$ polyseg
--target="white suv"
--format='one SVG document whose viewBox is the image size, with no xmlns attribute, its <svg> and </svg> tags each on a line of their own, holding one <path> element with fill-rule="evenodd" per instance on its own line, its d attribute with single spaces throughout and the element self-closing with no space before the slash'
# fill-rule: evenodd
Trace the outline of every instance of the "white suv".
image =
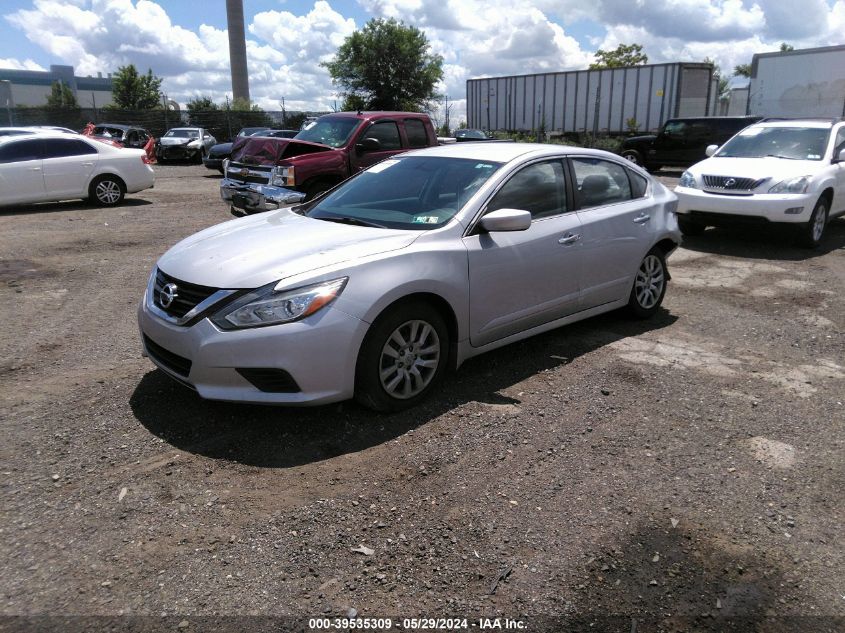
<svg viewBox="0 0 845 633">
<path fill-rule="evenodd" d="M 679 225 L 685 235 L 701 234 L 707 226 L 774 222 L 795 224 L 801 244 L 815 248 L 820 242 L 829 219 L 845 214 L 845 121 L 797 120 L 782 120 L 757 123 L 742 130 L 721 147 L 709 146 L 706 151 L 709 158 L 694 165 L 684 172 L 675 191 L 679 199 L 678 210 Z"/>
</svg>

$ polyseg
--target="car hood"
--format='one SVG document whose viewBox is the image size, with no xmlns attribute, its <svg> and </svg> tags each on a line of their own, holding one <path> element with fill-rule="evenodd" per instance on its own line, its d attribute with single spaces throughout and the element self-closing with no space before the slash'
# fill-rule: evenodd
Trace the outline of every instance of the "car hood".
<svg viewBox="0 0 845 633">
<path fill-rule="evenodd" d="M 181 241 L 164 254 L 158 262 L 158 267 L 167 274 L 190 283 L 217 288 L 253 288 L 296 275 L 359 258 L 405 248 L 414 242 L 423 232 L 360 227 L 308 218 L 283 209 L 230 221 L 208 228 Z"/>
<path fill-rule="evenodd" d="M 160 140 L 160 144 L 166 146 L 182 145 L 193 141 L 197 141 L 198 139 L 189 138 L 181 137 L 162 137 Z"/>
<path fill-rule="evenodd" d="M 652 143 L 658 136 L 651 134 L 653 135 L 641 135 L 630 137 L 624 138 L 622 145 L 624 147 L 645 143 Z"/>
<path fill-rule="evenodd" d="M 307 154 L 329 151 L 335 151 L 332 147 L 322 144 L 299 140 L 271 137 L 246 137 L 235 141 L 232 150 L 232 160 L 246 164 L 259 165 L 273 165 L 282 159 Z"/>
<path fill-rule="evenodd" d="M 773 184 L 786 179 L 816 174 L 826 166 L 826 161 L 793 160 L 772 157 L 760 158 L 746 158 L 712 157 L 693 165 L 689 170 L 698 175 L 703 174 L 736 177 L 751 178 L 756 180 L 768 177 L 772 179 Z"/>
<path fill-rule="evenodd" d="M 209 156 L 216 155 L 214 154 L 229 155 L 231 152 L 233 144 L 230 142 L 213 145 L 209 151 Z"/>
</svg>

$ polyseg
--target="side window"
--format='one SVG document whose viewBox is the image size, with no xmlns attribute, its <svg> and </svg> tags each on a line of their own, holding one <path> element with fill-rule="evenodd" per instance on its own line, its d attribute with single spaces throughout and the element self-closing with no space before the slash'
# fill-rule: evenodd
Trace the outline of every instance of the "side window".
<svg viewBox="0 0 845 633">
<path fill-rule="evenodd" d="M 509 179 L 495 196 L 488 206 L 488 212 L 505 208 L 517 209 L 530 211 L 533 219 L 537 219 L 566 213 L 565 183 L 561 161 L 550 161 L 530 165 L 522 169 Z"/>
<path fill-rule="evenodd" d="M 640 198 L 646 195 L 648 185 L 648 181 L 642 176 L 630 170 L 627 171 L 629 177 L 632 190 L 632 198 Z"/>
<path fill-rule="evenodd" d="M 401 149 L 401 142 L 397 124 L 393 121 L 383 121 L 372 124 L 364 134 L 362 138 L 376 138 L 381 144 L 381 149 L 386 150 Z"/>
<path fill-rule="evenodd" d="M 837 133 L 834 146 L 834 150 L 833 157 L 836 158 L 841 151 L 845 150 L 845 126 L 842 126 Z"/>
<path fill-rule="evenodd" d="M 429 143 L 425 126 L 423 122 L 418 119 L 405 119 L 404 122 L 406 134 L 411 148 L 427 147 Z"/>
<path fill-rule="evenodd" d="M 680 121 L 670 121 L 665 124 L 663 131 L 664 135 L 671 138 L 681 138 L 684 136 L 687 126 L 686 122 Z"/>
<path fill-rule="evenodd" d="M 87 143 L 83 141 L 71 139 L 45 139 L 44 158 L 53 158 L 88 155 L 97 153 L 96 149 Z"/>
<path fill-rule="evenodd" d="M 35 139 L 9 143 L 0 148 L 0 163 L 6 163 L 26 161 L 39 160 L 43 157 L 43 153 L 41 140 L 33 140 Z"/>
<path fill-rule="evenodd" d="M 632 199 L 631 186 L 625 168 L 615 163 L 606 160 L 583 157 L 572 158 L 572 164 L 581 208 L 586 208 L 615 203 Z"/>
</svg>

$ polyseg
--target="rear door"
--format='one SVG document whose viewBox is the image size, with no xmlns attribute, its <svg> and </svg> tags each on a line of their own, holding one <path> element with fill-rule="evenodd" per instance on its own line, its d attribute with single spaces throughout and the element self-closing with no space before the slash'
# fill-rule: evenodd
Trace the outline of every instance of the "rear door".
<svg viewBox="0 0 845 633">
<path fill-rule="evenodd" d="M 487 205 L 483 213 L 505 208 L 526 210 L 532 213 L 531 227 L 524 231 L 486 233 L 472 232 L 463 240 L 468 251 L 470 288 L 470 337 L 472 345 L 478 347 L 565 316 L 578 310 L 581 267 L 579 246 L 581 225 L 567 195 L 563 160 L 557 159 L 536 162 L 523 167 L 507 180 Z"/>
<path fill-rule="evenodd" d="M 42 165 L 43 147 L 41 139 L 29 138 L 23 140 L 16 140 L 5 144 L 0 147 L 0 204 L 43 201 L 46 197 Z"/>
<path fill-rule="evenodd" d="M 641 260 L 651 243 L 656 224 L 651 196 L 648 190 L 648 181 L 640 175 L 613 161 L 584 156 L 570 159 L 578 206 L 577 214 L 582 228 L 582 307 L 586 309 L 626 298 Z"/>
<path fill-rule="evenodd" d="M 54 198 L 69 197 L 86 197 L 89 179 L 97 164 L 99 155 L 94 146 L 84 140 L 71 138 L 50 138 L 44 140 L 44 159 L 43 163 L 45 187 L 49 195 Z"/>
</svg>

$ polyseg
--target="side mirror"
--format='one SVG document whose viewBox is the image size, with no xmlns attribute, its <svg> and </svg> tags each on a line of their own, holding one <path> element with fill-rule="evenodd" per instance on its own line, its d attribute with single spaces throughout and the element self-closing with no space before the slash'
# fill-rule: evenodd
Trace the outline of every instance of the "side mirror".
<svg viewBox="0 0 845 633">
<path fill-rule="evenodd" d="M 480 221 L 479 225 L 485 232 L 506 232 L 527 230 L 531 224 L 531 215 L 529 211 L 514 209 L 500 209 L 486 214 Z"/>
<path fill-rule="evenodd" d="M 714 144 L 712 145 L 708 145 L 705 150 L 705 153 L 707 157 L 712 157 L 716 152 L 719 148 L 719 146 Z"/>
<path fill-rule="evenodd" d="M 845 163 L 845 149 L 844 149 L 839 152 L 837 156 L 835 156 L 832 162 L 835 163 Z"/>
<path fill-rule="evenodd" d="M 361 152 L 372 151 L 377 151 L 381 149 L 381 144 L 379 140 L 374 138 L 369 137 L 361 140 L 360 142 L 356 144 L 356 149 Z"/>
</svg>

